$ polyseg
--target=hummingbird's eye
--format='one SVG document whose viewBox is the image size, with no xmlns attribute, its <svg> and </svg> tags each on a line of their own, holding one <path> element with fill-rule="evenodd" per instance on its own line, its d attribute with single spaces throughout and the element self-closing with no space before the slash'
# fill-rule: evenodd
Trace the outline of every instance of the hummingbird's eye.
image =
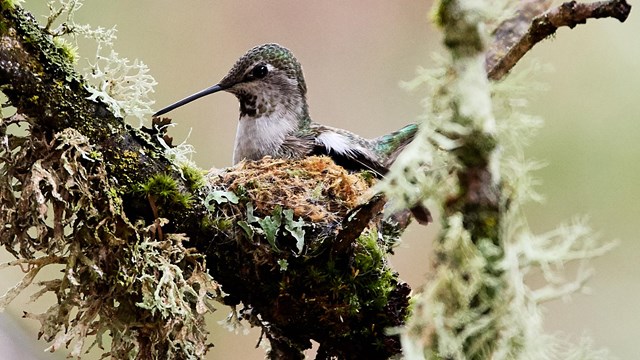
<svg viewBox="0 0 640 360">
<path fill-rule="evenodd" d="M 268 71 L 268 69 L 266 65 L 257 65 L 252 69 L 251 74 L 253 77 L 258 79 L 263 78 L 267 75 Z"/>
</svg>

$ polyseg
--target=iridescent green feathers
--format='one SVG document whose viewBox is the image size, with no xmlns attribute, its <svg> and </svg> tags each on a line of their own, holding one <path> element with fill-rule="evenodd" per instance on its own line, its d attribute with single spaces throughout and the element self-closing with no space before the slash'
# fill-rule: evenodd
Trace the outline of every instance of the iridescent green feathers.
<svg viewBox="0 0 640 360">
<path fill-rule="evenodd" d="M 416 134 L 418 129 L 418 124 L 410 124 L 394 132 L 383 135 L 373 140 L 373 149 L 375 153 L 385 159 L 384 163 L 388 166 L 390 162 L 394 161 L 398 153 L 403 150 L 406 145 L 412 141 Z"/>
<path fill-rule="evenodd" d="M 226 76 L 221 80 L 219 84 L 225 86 L 229 86 L 239 82 L 252 68 L 261 63 L 266 64 L 270 64 L 274 67 L 284 72 L 288 78 L 296 79 L 298 83 L 298 87 L 302 95 L 306 95 L 307 89 L 301 66 L 293 54 L 287 49 L 275 43 L 270 43 L 254 47 L 250 50 L 238 60 Z"/>
</svg>

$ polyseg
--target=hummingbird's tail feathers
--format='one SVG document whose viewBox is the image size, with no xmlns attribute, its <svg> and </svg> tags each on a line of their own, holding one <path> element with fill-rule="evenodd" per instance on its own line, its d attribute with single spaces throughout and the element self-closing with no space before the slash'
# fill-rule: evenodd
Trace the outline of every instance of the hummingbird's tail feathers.
<svg viewBox="0 0 640 360">
<path fill-rule="evenodd" d="M 374 145 L 373 149 L 383 160 L 384 165 L 388 167 L 394 162 L 397 156 L 404 148 L 408 144 L 413 140 L 417 132 L 418 128 L 418 124 L 410 124 L 398 130 L 389 134 L 386 134 L 372 140 Z"/>
</svg>

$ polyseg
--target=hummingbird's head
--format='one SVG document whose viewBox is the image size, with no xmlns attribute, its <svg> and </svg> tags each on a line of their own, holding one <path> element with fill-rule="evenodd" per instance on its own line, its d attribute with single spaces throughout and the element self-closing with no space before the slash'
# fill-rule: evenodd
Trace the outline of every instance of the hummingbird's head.
<svg viewBox="0 0 640 360">
<path fill-rule="evenodd" d="M 306 87 L 301 66 L 292 53 L 287 49 L 277 44 L 270 43 L 255 47 L 250 50 L 238 60 L 230 71 L 218 84 L 223 90 L 236 95 L 240 102 L 241 117 L 245 116 L 254 117 L 267 116 L 271 113 L 278 110 L 277 106 L 282 106 L 290 112 L 306 111 Z"/>
<path fill-rule="evenodd" d="M 269 43 L 252 48 L 236 62 L 227 75 L 217 84 L 192 95 L 157 112 L 154 116 L 159 116 L 199 98 L 215 92 L 224 91 L 234 94 L 240 102 L 241 116 L 257 117 L 268 116 L 275 111 L 302 116 L 307 115 L 306 88 L 301 66 L 292 53 L 287 49 L 277 44 Z"/>
<path fill-rule="evenodd" d="M 230 71 L 218 84 L 227 91 L 235 94 L 242 93 L 247 93 L 254 94 L 265 90 L 263 88 L 272 88 L 280 90 L 284 92 L 299 92 L 302 96 L 306 95 L 306 86 L 303 75 L 301 66 L 292 53 L 287 49 L 277 44 L 270 43 L 255 47 L 250 50 L 238 60 Z"/>
</svg>

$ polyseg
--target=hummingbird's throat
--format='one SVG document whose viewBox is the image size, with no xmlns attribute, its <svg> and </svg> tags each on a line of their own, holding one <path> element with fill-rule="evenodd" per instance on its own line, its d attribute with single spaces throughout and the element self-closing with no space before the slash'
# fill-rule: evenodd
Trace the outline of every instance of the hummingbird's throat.
<svg viewBox="0 0 640 360">
<path fill-rule="evenodd" d="M 267 109 L 263 104 L 263 102 L 260 102 L 260 106 L 258 106 L 257 99 L 257 95 L 247 94 L 238 94 L 237 97 L 239 101 L 240 105 L 240 117 L 256 117 L 264 115 Z"/>
<path fill-rule="evenodd" d="M 303 126 L 308 123 L 308 114 L 305 99 L 298 89 L 297 82 L 292 82 L 288 80 L 277 82 L 263 83 L 255 82 L 244 83 L 232 89 L 240 103 L 240 118 L 236 136 L 233 160 L 234 164 L 244 159 L 253 160 L 258 160 L 267 155 L 280 156 L 281 149 L 286 137 L 294 135 Z"/>
<path fill-rule="evenodd" d="M 286 137 L 295 133 L 298 128 L 299 123 L 295 115 L 282 106 L 277 106 L 267 115 L 259 115 L 253 116 L 248 113 L 241 115 L 238 125 L 235 142 L 233 160 L 234 164 L 244 159 L 253 160 L 258 160 L 267 155 L 277 155 Z"/>
<path fill-rule="evenodd" d="M 301 116 L 300 112 L 304 111 L 305 107 L 305 100 L 298 88 L 296 81 L 282 80 L 278 82 L 255 82 L 243 83 L 236 86 L 230 91 L 235 94 L 239 101 L 240 105 L 240 117 L 270 117 L 275 116 L 274 113 L 286 111 L 290 113 L 297 113 L 296 116 Z"/>
</svg>

